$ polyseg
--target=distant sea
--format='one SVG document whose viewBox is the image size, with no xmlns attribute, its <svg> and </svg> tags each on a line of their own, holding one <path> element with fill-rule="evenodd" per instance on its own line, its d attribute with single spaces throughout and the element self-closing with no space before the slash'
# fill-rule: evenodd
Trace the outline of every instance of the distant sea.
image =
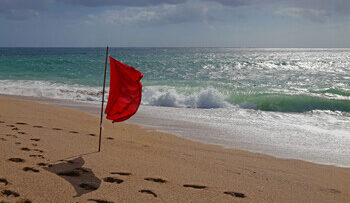
<svg viewBox="0 0 350 203">
<path fill-rule="evenodd" d="M 120 61 L 136 68 L 144 74 L 143 86 L 142 108 L 150 114 L 164 114 L 164 118 L 174 115 L 184 122 L 194 122 L 216 128 L 221 133 L 194 135 L 195 132 L 188 133 L 187 137 L 212 143 L 292 158 L 298 158 L 323 163 L 350 166 L 350 49 L 292 49 L 288 48 L 274 49 L 250 48 L 110 48 L 110 55 Z M 101 99 L 105 54 L 105 48 L 0 48 L 0 93 L 5 94 L 44 97 L 92 103 L 99 103 Z M 181 133 L 186 135 L 186 132 L 173 130 Z"/>
</svg>

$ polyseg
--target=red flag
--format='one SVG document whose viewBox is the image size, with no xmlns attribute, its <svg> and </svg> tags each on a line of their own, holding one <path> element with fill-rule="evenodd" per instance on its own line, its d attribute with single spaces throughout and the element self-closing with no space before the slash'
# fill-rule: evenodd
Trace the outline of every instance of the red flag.
<svg viewBox="0 0 350 203">
<path fill-rule="evenodd" d="M 108 101 L 105 111 L 105 114 L 107 114 L 107 119 L 112 120 L 115 122 L 119 122 L 124 121 L 128 119 L 135 114 L 139 106 L 141 101 L 142 89 L 142 85 L 140 81 L 144 75 L 135 68 L 122 63 L 116 60 L 109 56 L 110 62 L 110 87 Z"/>
</svg>

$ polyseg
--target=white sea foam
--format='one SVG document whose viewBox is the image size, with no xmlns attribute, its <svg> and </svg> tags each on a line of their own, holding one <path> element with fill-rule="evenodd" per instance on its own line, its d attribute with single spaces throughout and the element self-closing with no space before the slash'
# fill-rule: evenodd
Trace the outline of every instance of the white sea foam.
<svg viewBox="0 0 350 203">
<path fill-rule="evenodd" d="M 348 99 L 349 101 L 348 91 L 342 90 L 342 91 L 330 89 L 324 95 L 324 90 L 319 90 L 307 93 L 307 90 L 302 90 L 295 89 L 296 92 L 289 92 L 259 94 L 235 95 L 237 94 L 225 95 L 213 87 L 202 89 L 198 88 L 194 89 L 186 89 L 167 86 L 144 86 L 142 96 L 142 104 L 150 106 L 178 107 L 183 108 L 197 108 L 201 109 L 224 108 L 231 107 L 237 104 L 240 108 L 293 112 L 301 112 L 320 109 L 326 111 L 328 110 L 348 112 L 349 106 Z M 96 103 L 101 101 L 102 87 L 93 87 L 81 85 L 57 83 L 46 81 L 22 80 L 0 80 L 0 93 L 3 94 L 42 97 Z M 105 99 L 108 100 L 108 85 L 106 88 Z M 312 97 L 302 96 L 298 96 L 298 92 L 304 95 L 314 96 Z M 331 99 L 336 99 L 339 101 L 329 100 Z"/>
<path fill-rule="evenodd" d="M 145 87 L 143 93 L 142 104 L 147 105 L 155 106 L 176 107 L 199 108 L 209 109 L 210 108 L 223 108 L 231 105 L 225 101 L 225 97 L 220 92 L 213 88 L 209 88 L 193 94 L 189 95 L 182 94 L 178 92 L 172 88 L 161 91 L 164 89 L 160 87 Z"/>
<path fill-rule="evenodd" d="M 17 95 L 28 96 L 41 97 L 70 100 L 77 101 L 96 102 L 101 100 L 100 96 L 102 95 L 101 88 L 90 87 L 79 85 L 71 85 L 59 83 L 55 83 L 46 81 L 17 80 L 16 80 L 0 80 L 0 94 Z"/>
<path fill-rule="evenodd" d="M 268 154 L 279 157 L 287 158 L 300 159 L 319 163 L 350 167 L 350 157 L 348 156 L 350 152 L 350 117 L 345 117 L 339 112 L 316 111 L 312 112 L 302 113 L 269 112 L 249 109 L 244 109 L 234 106 L 226 108 L 208 109 L 177 108 L 149 106 L 141 106 L 137 115 L 129 121 L 138 124 L 158 129 L 162 131 L 173 133 L 183 137 L 208 143 L 217 144 L 230 148 L 235 148 Z"/>
<path fill-rule="evenodd" d="M 74 84 L 74 85 L 44 81 L 18 80 L 0 80 L 0 93 L 3 94 L 28 96 L 52 98 L 57 99 L 63 99 L 76 101 L 95 102 L 101 102 L 102 88 L 100 87 L 92 87 Z M 178 92 L 173 88 L 161 87 L 143 87 L 142 104 L 144 105 L 174 107 L 199 108 L 222 108 L 230 106 L 225 100 L 225 97 L 220 92 L 213 88 L 206 89 L 199 92 L 188 95 L 182 94 Z M 107 86 L 106 90 L 105 99 L 108 99 L 108 92 L 109 88 Z"/>
</svg>

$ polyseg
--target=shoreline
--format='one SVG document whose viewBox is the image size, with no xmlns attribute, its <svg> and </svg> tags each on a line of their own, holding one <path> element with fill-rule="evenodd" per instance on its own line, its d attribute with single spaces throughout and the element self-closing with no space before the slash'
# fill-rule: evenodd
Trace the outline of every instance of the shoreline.
<svg viewBox="0 0 350 203">
<path fill-rule="evenodd" d="M 162 109 L 167 107 L 154 107 L 143 106 L 135 116 L 125 122 L 125 123 L 129 124 L 133 124 L 154 130 L 164 133 L 169 133 L 178 137 L 205 144 L 213 145 L 222 147 L 226 149 L 240 150 L 255 153 L 266 155 L 281 159 L 299 160 L 322 165 L 332 166 L 346 168 L 350 168 L 350 165 L 346 165 L 337 163 L 330 163 L 322 161 L 312 160 L 300 157 L 295 157 L 295 153 L 294 156 L 292 151 L 288 153 L 292 155 L 280 154 L 272 151 L 269 152 L 266 148 L 262 150 L 259 150 L 247 147 L 242 147 L 236 144 L 232 146 L 228 146 L 219 141 L 219 142 L 214 139 L 210 141 L 201 139 L 201 137 L 196 136 L 196 134 L 215 133 L 215 129 L 210 128 L 210 127 L 193 122 L 172 119 L 152 116 L 149 110 L 145 112 L 139 112 L 146 108 L 151 108 L 152 111 L 158 109 L 157 113 L 160 113 L 158 108 L 162 111 Z M 100 112 L 100 104 L 95 104 L 91 103 L 67 100 L 42 97 L 25 96 L 17 95 L 10 95 L 0 94 L 0 97 L 12 98 L 21 100 L 30 101 L 56 106 L 59 106 L 76 110 L 86 112 L 99 118 Z M 191 129 L 197 129 L 194 133 L 189 130 L 186 133 L 190 135 L 185 135 L 184 129 Z"/>
<path fill-rule="evenodd" d="M 350 176 L 350 169 L 331 166 L 321 165 L 299 160 L 281 159 L 267 155 L 239 150 L 229 149 L 214 145 L 201 143 L 132 124 L 120 123 L 114 125 L 104 119 L 102 152 L 96 153 L 98 142 L 98 118 L 87 113 L 66 108 L 0 96 L 0 128 L 1 132 L 0 151 L 1 178 L 9 183 L 0 185 L 0 190 L 8 190 L 18 193 L 19 197 L 0 195 L 0 200 L 16 200 L 20 198 L 37 202 L 54 201 L 58 199 L 65 202 L 100 200 L 122 202 L 151 202 L 208 201 L 229 202 L 233 201 L 266 202 L 304 201 L 313 202 L 347 202 L 350 198 L 350 182 L 345 178 Z M 77 177 L 64 176 L 67 170 L 73 170 L 72 174 L 81 174 Z M 12 158 L 22 158 L 24 163 L 8 161 Z M 16 131 L 9 125 L 15 125 Z"/>
</svg>

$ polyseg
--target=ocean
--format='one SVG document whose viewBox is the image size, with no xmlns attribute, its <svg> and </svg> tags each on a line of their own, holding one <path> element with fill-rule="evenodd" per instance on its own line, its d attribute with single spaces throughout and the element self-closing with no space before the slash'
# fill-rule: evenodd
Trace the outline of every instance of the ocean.
<svg viewBox="0 0 350 203">
<path fill-rule="evenodd" d="M 268 154 L 279 157 L 301 159 L 318 163 L 350 167 L 350 49 L 294 49 L 286 48 L 274 49 L 252 48 L 110 48 L 110 56 L 140 70 L 144 76 L 142 80 L 143 88 L 142 104 L 139 111 L 134 118 L 129 121 L 175 134 L 191 139 L 223 146 Z M 101 102 L 105 52 L 105 48 L 0 48 L 0 94 L 31 96 L 83 102 L 97 106 Z"/>
</svg>

